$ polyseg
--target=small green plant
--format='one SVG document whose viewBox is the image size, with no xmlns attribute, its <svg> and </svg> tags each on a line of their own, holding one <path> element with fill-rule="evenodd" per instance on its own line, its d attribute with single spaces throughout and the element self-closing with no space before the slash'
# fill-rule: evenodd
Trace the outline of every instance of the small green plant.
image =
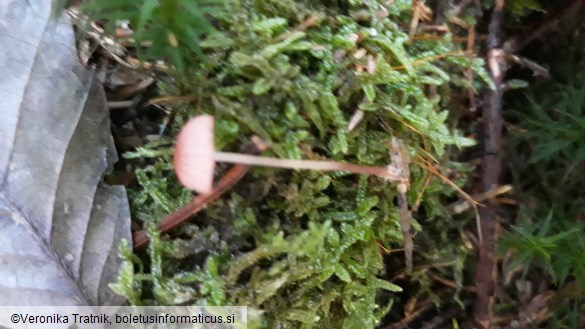
<svg viewBox="0 0 585 329">
<path fill-rule="evenodd" d="M 582 72 L 583 61 L 579 60 L 568 66 L 570 70 L 557 75 L 558 80 L 543 82 L 532 87 L 534 91 L 520 106 L 508 120 L 515 123 L 511 126 L 510 151 L 508 157 L 511 163 L 520 201 L 524 204 L 511 230 L 504 235 L 500 243 L 500 249 L 513 255 L 506 271 L 521 267 L 523 277 L 542 276 L 542 269 L 552 284 L 558 287 L 560 302 L 555 309 L 555 316 L 549 324 L 551 328 L 567 328 L 566 323 L 579 323 L 579 310 L 583 303 L 581 295 L 585 286 L 585 239 L 581 236 L 585 226 L 582 220 L 585 207 L 585 173 L 582 168 L 585 158 L 585 118 L 582 113 L 585 106 L 585 76 Z M 577 325 L 568 327 L 581 327 Z"/>
<path fill-rule="evenodd" d="M 582 282 L 585 283 L 585 273 L 579 270 L 585 263 L 583 256 L 585 253 L 585 241 L 577 234 L 582 228 L 565 229 L 562 227 L 551 227 L 551 222 L 554 216 L 554 211 L 551 209 L 544 219 L 530 223 L 524 222 L 519 227 L 514 227 L 512 231 L 504 236 L 500 244 L 502 250 L 513 250 L 517 251 L 513 261 L 510 265 L 511 267 L 520 266 L 524 266 L 524 272 L 527 273 L 531 264 L 544 268 L 556 284 L 560 284 L 564 283 L 569 274 L 574 275 Z M 523 213 L 526 215 L 526 209 Z M 551 232 L 559 232 L 554 234 Z"/>
<path fill-rule="evenodd" d="M 146 0 L 142 1 L 122 0 L 108 0 L 104 1 L 89 1 L 84 3 L 84 10 L 95 20 L 103 20 L 106 24 L 106 31 L 113 32 L 117 20 L 128 20 L 134 32 L 133 36 L 138 56 L 144 60 L 165 60 L 174 66 L 179 74 L 183 73 L 188 62 L 204 59 L 199 44 L 201 37 L 211 32 L 213 28 L 209 18 L 211 13 L 216 13 L 223 10 L 223 1 L 217 0 Z"/>
<path fill-rule="evenodd" d="M 544 11 L 541 4 L 539 0 L 513 0 L 511 1 L 506 1 L 505 4 L 507 11 L 508 11 L 518 18 L 526 15 L 530 11 Z"/>
</svg>

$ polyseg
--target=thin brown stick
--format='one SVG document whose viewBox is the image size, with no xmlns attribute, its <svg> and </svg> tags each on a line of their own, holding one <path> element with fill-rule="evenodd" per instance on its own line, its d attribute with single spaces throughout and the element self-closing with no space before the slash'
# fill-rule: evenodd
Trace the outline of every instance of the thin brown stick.
<svg viewBox="0 0 585 329">
<path fill-rule="evenodd" d="M 172 213 L 164 217 L 157 225 L 158 230 L 162 232 L 166 232 L 187 221 L 196 214 L 223 195 L 227 191 L 243 178 L 251 167 L 247 165 L 236 164 L 218 181 L 211 193 L 194 197 L 191 202 Z M 149 241 L 149 237 L 145 230 L 137 231 L 133 236 L 133 242 L 134 250 L 145 248 Z M 258 143 L 255 143 L 249 153 L 258 154 L 265 146 Z"/>
<path fill-rule="evenodd" d="M 191 202 L 165 217 L 158 223 L 157 228 L 162 232 L 166 232 L 179 225 L 187 221 L 194 215 L 198 213 L 208 205 L 216 200 L 240 180 L 241 180 L 250 168 L 250 166 L 237 164 L 232 167 L 219 181 L 211 193 L 193 198 Z M 133 238 L 134 242 L 134 249 L 136 250 L 144 248 L 149 243 L 149 238 L 145 230 L 142 230 L 135 233 Z"/>
<path fill-rule="evenodd" d="M 494 198 L 502 194 L 507 193 L 513 190 L 513 187 L 510 185 L 504 185 L 502 186 L 494 187 L 488 191 L 478 194 L 472 195 L 471 198 L 478 203 L 480 203 L 488 199 Z M 468 200 L 460 200 L 451 204 L 447 207 L 448 213 L 453 214 L 458 214 L 462 213 L 467 210 L 473 206 Z"/>
<path fill-rule="evenodd" d="M 430 274 L 431 277 L 438 282 L 448 287 L 455 289 L 459 288 L 457 283 L 454 281 L 446 279 L 434 274 Z M 472 293 L 475 293 L 475 287 L 471 286 L 462 286 L 461 289 Z"/>
<path fill-rule="evenodd" d="M 496 0 L 489 27 L 488 40 L 488 64 L 495 88 L 487 94 L 483 112 L 484 122 L 484 144 L 485 152 L 482 162 L 482 171 L 481 192 L 486 192 L 498 185 L 498 181 L 501 170 L 501 152 L 503 96 L 505 92 L 504 76 L 508 68 L 506 56 L 518 51 L 534 40 L 540 37 L 566 14 L 578 9 L 583 2 L 582 0 L 572 0 L 567 2 L 535 27 L 522 34 L 514 37 L 502 44 L 501 34 L 502 28 L 504 0 Z M 495 286 L 497 278 L 495 251 L 497 220 L 496 215 L 497 201 L 492 198 L 485 201 L 485 207 L 480 208 L 481 227 L 484 239 L 480 242 L 479 255 L 475 278 L 477 295 L 474 304 L 474 321 L 475 327 L 487 329 L 492 327 L 494 323 L 493 316 L 493 307 L 495 300 Z"/>
<path fill-rule="evenodd" d="M 380 329 L 402 329 L 407 327 L 414 321 L 418 319 L 432 307 L 434 306 L 431 298 L 427 298 L 418 303 L 417 308 L 405 315 L 405 317 L 401 320 L 383 327 Z M 448 290 L 441 289 L 436 293 L 439 297 L 444 298 L 450 293 Z"/>
<path fill-rule="evenodd" d="M 430 320 L 421 328 L 423 329 L 427 329 L 444 328 L 449 327 L 445 325 L 449 320 L 459 315 L 464 313 L 464 309 L 463 311 L 460 307 L 453 307 Z"/>
<path fill-rule="evenodd" d="M 501 144 L 502 124 L 503 80 L 507 68 L 504 53 L 500 48 L 503 16 L 504 0 L 496 0 L 489 27 L 488 48 L 488 64 L 495 89 L 486 94 L 486 100 L 483 112 L 484 122 L 484 155 L 482 161 L 482 171 L 481 192 L 486 192 L 497 186 L 501 170 Z M 474 321 L 476 327 L 486 329 L 491 328 L 493 323 L 493 307 L 495 299 L 496 270 L 495 261 L 495 251 L 496 229 L 497 224 L 496 211 L 497 205 L 489 198 L 479 210 L 481 222 L 480 226 L 483 238 L 480 242 L 479 254 L 475 277 L 476 290 L 477 294 L 474 303 Z"/>
<path fill-rule="evenodd" d="M 412 322 L 428 311 L 433 305 L 432 300 L 428 298 L 419 303 L 418 308 L 412 312 L 406 315 L 403 319 L 398 322 L 389 325 L 382 328 L 383 329 L 401 329 L 405 328 Z"/>
</svg>

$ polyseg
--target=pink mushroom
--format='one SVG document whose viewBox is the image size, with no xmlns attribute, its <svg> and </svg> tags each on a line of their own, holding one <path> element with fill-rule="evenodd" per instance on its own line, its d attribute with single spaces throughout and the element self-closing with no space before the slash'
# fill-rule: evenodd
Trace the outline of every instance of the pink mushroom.
<svg viewBox="0 0 585 329">
<path fill-rule="evenodd" d="M 174 156 L 174 165 L 177 176 L 182 185 L 201 194 L 209 194 L 213 189 L 213 181 L 215 162 L 239 163 L 249 165 L 297 169 L 302 169 L 328 171 L 346 171 L 358 174 L 375 175 L 391 181 L 400 181 L 404 178 L 392 166 L 382 167 L 365 166 L 339 162 L 329 161 L 296 160 L 265 157 L 244 154 L 223 152 L 216 152 L 214 145 L 214 118 L 209 115 L 202 115 L 190 119 L 181 130 L 177 138 Z"/>
<path fill-rule="evenodd" d="M 213 188 L 213 179 L 215 167 L 214 152 L 214 118 L 209 115 L 202 115 L 190 119 L 184 126 L 179 133 L 177 139 L 174 156 L 174 168 L 180 183 L 187 188 L 202 194 L 206 194 L 211 192 Z"/>
</svg>

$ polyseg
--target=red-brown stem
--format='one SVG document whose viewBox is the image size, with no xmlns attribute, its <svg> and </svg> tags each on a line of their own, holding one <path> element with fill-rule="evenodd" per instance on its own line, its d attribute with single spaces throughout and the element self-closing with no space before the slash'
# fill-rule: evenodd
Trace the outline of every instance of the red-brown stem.
<svg viewBox="0 0 585 329">
<path fill-rule="evenodd" d="M 240 180 L 241 180 L 250 168 L 250 166 L 238 164 L 232 167 L 218 182 L 211 193 L 194 197 L 191 202 L 174 212 L 166 216 L 158 223 L 157 228 L 162 232 L 166 232 L 183 223 L 190 219 L 194 215 L 198 213 L 208 205 L 216 200 Z M 144 248 L 149 242 L 149 238 L 145 230 L 142 230 L 135 233 L 133 237 L 134 243 L 134 249 L 137 250 Z"/>
<path fill-rule="evenodd" d="M 194 197 L 191 202 L 172 213 L 164 217 L 157 225 L 158 230 L 162 232 L 166 232 L 187 221 L 194 215 L 198 213 L 208 205 L 217 199 L 243 178 L 251 166 L 240 164 L 236 164 L 218 181 L 211 193 Z M 143 249 L 149 243 L 149 238 L 145 230 L 137 231 L 133 236 L 133 242 L 134 250 Z M 263 150 L 266 146 L 256 143 L 251 148 L 250 153 L 256 154 Z"/>
</svg>

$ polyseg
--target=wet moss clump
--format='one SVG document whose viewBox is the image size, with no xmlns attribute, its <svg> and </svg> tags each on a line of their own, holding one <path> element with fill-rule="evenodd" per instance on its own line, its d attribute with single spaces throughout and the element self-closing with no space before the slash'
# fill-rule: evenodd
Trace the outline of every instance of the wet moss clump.
<svg viewBox="0 0 585 329">
<path fill-rule="evenodd" d="M 407 196 L 412 213 L 413 233 L 460 227 L 468 223 L 444 224 L 451 220 L 445 209 L 445 197 L 453 194 L 455 189 L 432 175 L 427 166 L 463 171 L 446 150 L 474 145 L 474 140 L 462 136 L 449 120 L 451 94 L 472 91 L 486 80 L 483 61 L 463 52 L 449 33 L 418 41 L 409 39 L 412 15 L 412 1 L 349 1 L 230 0 L 224 9 L 208 16 L 215 29 L 198 43 L 204 57 L 184 58 L 185 70 L 177 86 L 167 86 L 167 94 L 187 96 L 190 101 L 172 107 L 172 124 L 165 138 L 128 156 L 149 158 L 152 164 L 136 172 L 140 186 L 131 196 L 135 216 L 146 226 L 188 202 L 192 193 L 181 188 L 173 174 L 171 160 L 173 138 L 187 118 L 207 112 L 216 119 L 216 145 L 219 150 L 242 151 L 255 134 L 271 145 L 265 155 L 294 159 L 325 159 L 379 166 L 390 164 L 390 141 L 393 136 L 401 140 L 410 158 L 411 181 Z M 396 186 L 382 179 L 339 172 L 330 173 L 256 168 L 219 200 L 210 205 L 189 224 L 162 238 L 153 231 L 147 263 L 132 267 L 132 255 L 126 254 L 128 262 L 115 289 L 136 304 L 248 305 L 253 328 L 374 328 L 391 309 L 401 287 L 388 281 L 388 274 L 404 270 L 403 238 L 399 222 Z M 418 237 L 415 241 L 415 263 L 448 259 L 459 283 L 466 250 L 445 231 L 440 238 Z M 433 294 L 424 273 L 415 269 L 414 279 L 422 281 L 420 294 Z M 469 81 L 463 73 L 469 68 L 480 81 Z M 462 174 L 454 182 L 460 185 L 466 180 Z M 229 167 L 219 166 L 218 177 Z"/>
</svg>

